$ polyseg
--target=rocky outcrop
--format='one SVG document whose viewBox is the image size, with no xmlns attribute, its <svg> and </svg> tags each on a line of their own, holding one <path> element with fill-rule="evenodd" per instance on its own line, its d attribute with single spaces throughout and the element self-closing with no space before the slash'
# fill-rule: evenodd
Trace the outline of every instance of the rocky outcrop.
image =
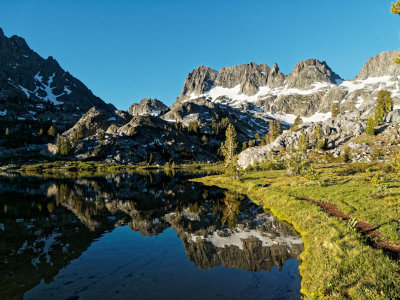
<svg viewBox="0 0 400 300">
<path fill-rule="evenodd" d="M 400 109 L 396 109 L 391 112 L 385 117 L 385 121 L 389 123 L 400 123 Z"/>
<path fill-rule="evenodd" d="M 199 120 L 203 127 L 207 128 L 207 132 L 212 133 L 212 122 L 220 122 L 223 117 L 228 118 L 231 124 L 235 124 L 239 140 L 242 142 L 254 137 L 254 134 L 258 133 L 262 135 L 267 132 L 268 124 L 268 119 L 254 113 L 250 113 L 249 110 L 256 108 L 249 103 L 246 107 L 238 108 L 234 108 L 228 105 L 223 105 L 224 101 L 222 100 L 218 103 L 214 103 L 203 97 L 189 101 L 181 102 L 176 102 L 171 108 L 169 112 L 161 117 L 164 120 L 181 122 L 186 128 L 192 122 L 196 121 L 197 123 Z"/>
<path fill-rule="evenodd" d="M 127 122 L 125 114 L 120 112 L 118 114 L 107 111 L 97 107 L 92 107 L 89 111 L 85 113 L 73 127 L 63 133 L 63 136 L 68 137 L 71 139 L 78 134 L 81 135 L 81 138 L 89 137 L 96 134 L 100 130 L 106 131 L 112 124 L 118 124 L 120 125 L 125 124 L 126 120 Z"/>
<path fill-rule="evenodd" d="M 316 123 L 309 122 L 301 125 L 298 131 L 294 131 L 286 130 L 271 143 L 265 146 L 262 146 L 249 148 L 239 154 L 238 163 L 242 168 L 246 168 L 251 165 L 257 162 L 260 162 L 272 154 L 275 155 L 283 149 L 286 150 L 298 148 L 299 141 L 302 134 L 305 134 L 309 144 L 310 148 L 316 146 L 317 142 L 316 127 L 317 127 Z M 345 146 L 347 142 L 354 138 L 363 134 L 365 130 L 366 122 L 359 119 L 349 119 L 345 117 L 340 117 L 338 118 L 331 118 L 324 122 L 320 123 L 321 133 L 326 139 L 327 150 L 335 151 Z"/>
<path fill-rule="evenodd" d="M 135 103 L 131 105 L 128 111 L 132 116 L 143 115 L 147 115 L 158 116 L 163 114 L 167 112 L 169 109 L 165 104 L 160 101 L 156 99 L 144 98 L 139 103 Z"/>
</svg>

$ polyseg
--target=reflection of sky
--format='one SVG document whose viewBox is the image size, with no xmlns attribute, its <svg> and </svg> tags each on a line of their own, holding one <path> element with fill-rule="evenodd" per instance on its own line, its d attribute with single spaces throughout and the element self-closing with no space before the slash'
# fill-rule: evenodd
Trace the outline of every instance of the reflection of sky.
<svg viewBox="0 0 400 300">
<path fill-rule="evenodd" d="M 38 299 L 64 298 L 79 296 L 84 299 L 136 298 L 149 298 L 160 299 L 181 297 L 190 299 L 222 296 L 229 299 L 242 298 L 299 298 L 300 283 L 297 260 L 291 259 L 287 260 L 281 272 L 274 266 L 271 271 L 251 272 L 232 268 L 218 267 L 207 270 L 201 270 L 188 260 L 181 240 L 172 228 L 167 229 L 159 235 L 145 238 L 138 232 L 134 232 L 127 226 L 117 228 L 98 239 L 77 259 L 73 261 L 65 268 L 61 270 L 51 283 L 47 284 L 42 282 L 25 295 L 26 299 Z"/>
<path fill-rule="evenodd" d="M 137 174 L 126 174 L 74 180 L 46 180 L 29 177 L 12 180 L 0 177 L 0 225 L 0 240 L 6 241 L 5 256 L 0 252 L 0 298 L 21 297 L 27 290 L 26 299 L 79 298 L 112 298 L 121 295 L 139 295 L 156 298 L 162 297 L 164 293 L 171 298 L 181 295 L 191 299 L 193 295 L 215 298 L 218 294 L 231 296 L 244 294 L 259 296 L 278 287 L 283 291 L 289 289 L 298 297 L 300 286 L 297 262 L 290 258 L 297 258 L 302 250 L 301 241 L 291 229 L 275 220 L 261 208 L 238 194 L 185 181 L 194 174 L 177 174 L 173 178 L 161 173 L 149 177 Z M 232 212 L 235 220 L 233 232 L 221 223 L 224 212 Z"/>
</svg>

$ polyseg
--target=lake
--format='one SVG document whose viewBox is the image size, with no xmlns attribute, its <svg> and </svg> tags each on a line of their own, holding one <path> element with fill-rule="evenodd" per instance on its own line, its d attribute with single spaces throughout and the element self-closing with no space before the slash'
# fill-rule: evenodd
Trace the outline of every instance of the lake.
<svg viewBox="0 0 400 300">
<path fill-rule="evenodd" d="M 143 172 L 74 179 L 53 179 L 36 177 L 8 176 L 0 177 L 0 299 L 231 299 L 300 299 L 299 257 L 303 249 L 302 240 L 291 227 L 278 221 L 243 195 L 189 181 L 193 177 L 207 175 L 200 173 L 157 173 Z"/>
</svg>

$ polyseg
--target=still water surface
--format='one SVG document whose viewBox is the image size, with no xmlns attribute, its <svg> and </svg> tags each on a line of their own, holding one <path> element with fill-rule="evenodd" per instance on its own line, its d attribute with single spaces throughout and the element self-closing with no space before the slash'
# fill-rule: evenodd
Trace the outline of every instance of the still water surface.
<svg viewBox="0 0 400 300">
<path fill-rule="evenodd" d="M 200 174 L 131 173 L 91 178 L 71 179 L 44 179 L 29 177 L 0 177 L 0 299 L 248 299 L 300 299 L 300 281 L 298 267 L 299 256 L 303 249 L 301 240 L 291 228 L 277 221 L 270 215 L 241 195 L 186 181 Z"/>
</svg>

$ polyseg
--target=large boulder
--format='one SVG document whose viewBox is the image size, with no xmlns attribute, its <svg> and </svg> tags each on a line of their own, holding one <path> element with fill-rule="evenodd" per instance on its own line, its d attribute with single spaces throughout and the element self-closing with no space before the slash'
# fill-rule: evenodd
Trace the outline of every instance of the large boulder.
<svg viewBox="0 0 400 300">
<path fill-rule="evenodd" d="M 97 107 L 93 107 L 85 113 L 73 127 L 63 133 L 64 137 L 72 138 L 78 134 L 84 137 L 88 137 L 94 135 L 100 130 L 106 131 L 111 124 L 116 124 L 123 125 L 127 120 L 126 115 L 120 112 L 112 113 L 106 110 Z"/>
<path fill-rule="evenodd" d="M 385 121 L 389 123 L 400 123 L 400 109 L 396 109 L 392 111 L 385 117 Z"/>
</svg>

